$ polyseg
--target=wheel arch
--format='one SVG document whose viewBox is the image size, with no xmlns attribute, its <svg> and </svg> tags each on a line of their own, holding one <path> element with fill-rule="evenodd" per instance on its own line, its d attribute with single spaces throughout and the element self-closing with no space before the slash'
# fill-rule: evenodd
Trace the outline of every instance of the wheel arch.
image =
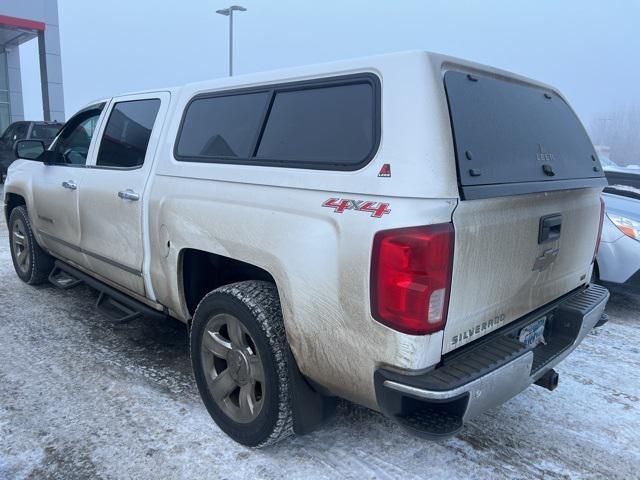
<svg viewBox="0 0 640 480">
<path fill-rule="evenodd" d="M 8 225 L 11 212 L 14 208 L 20 206 L 26 206 L 26 198 L 18 193 L 7 192 L 4 199 L 5 207 L 5 219 Z"/>
<path fill-rule="evenodd" d="M 292 288 L 290 284 L 290 279 L 283 270 L 279 270 L 280 266 L 274 258 L 274 263 L 270 263 L 271 268 L 256 265 L 257 262 L 246 262 L 242 260 L 202 249 L 190 247 L 185 247 L 178 252 L 177 265 L 177 300 L 185 322 L 190 326 L 193 315 L 201 299 L 210 292 L 224 285 L 250 280 L 263 280 L 274 284 L 279 299 L 286 337 L 292 352 L 296 366 L 298 366 L 304 329 L 296 320 L 292 310 Z"/>
<path fill-rule="evenodd" d="M 284 309 L 281 302 L 282 295 L 273 276 L 265 270 L 253 265 L 230 258 L 197 250 L 191 250 L 190 256 L 200 260 L 202 255 L 213 255 L 209 261 L 221 261 L 228 265 L 235 265 L 241 269 L 247 268 L 248 273 L 254 275 L 264 275 L 266 278 L 258 279 L 272 284 L 281 304 L 281 320 L 276 321 L 276 325 L 282 322 L 282 334 L 287 350 L 282 352 L 287 358 L 286 362 L 287 367 L 288 387 L 291 393 L 291 412 L 292 418 L 291 431 L 297 434 L 306 434 L 312 432 L 323 424 L 336 412 L 337 398 L 321 385 L 304 376 L 301 372 L 295 355 L 291 348 L 290 339 L 287 334 L 286 323 L 284 316 Z M 244 280 L 230 282 L 234 284 L 242 285 Z M 232 289 L 237 285 L 226 284 Z M 266 323 L 271 324 L 271 320 L 267 318 Z M 203 297 L 209 297 L 207 292 Z"/>
<path fill-rule="evenodd" d="M 274 284 L 280 296 L 279 286 L 273 275 L 263 268 L 247 262 L 207 251 L 191 248 L 181 249 L 178 259 L 178 270 L 181 300 L 192 317 L 196 308 L 201 299 L 208 293 L 222 286 L 238 282 L 250 280 L 263 280 Z"/>
</svg>

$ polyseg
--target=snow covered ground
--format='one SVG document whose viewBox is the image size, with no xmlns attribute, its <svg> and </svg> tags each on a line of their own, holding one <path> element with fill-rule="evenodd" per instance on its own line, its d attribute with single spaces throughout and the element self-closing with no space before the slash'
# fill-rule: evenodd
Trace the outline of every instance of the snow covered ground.
<svg viewBox="0 0 640 480">
<path fill-rule="evenodd" d="M 612 321 L 590 334 L 581 347 L 559 366 L 560 386 L 554 393 L 532 386 L 521 395 L 471 422 L 457 438 L 439 443 L 412 438 L 381 415 L 343 401 L 335 418 L 320 430 L 264 450 L 250 450 L 232 442 L 213 424 L 199 399 L 190 370 L 185 326 L 177 322 L 138 320 L 126 325 L 113 325 L 93 308 L 96 294 L 83 287 L 66 292 L 47 286 L 35 288 L 22 284 L 14 273 L 9 253 L 6 227 L 0 223 L 0 479 L 88 479 L 315 478 L 640 478 L 640 295 L 614 294 L 607 310 Z"/>
</svg>

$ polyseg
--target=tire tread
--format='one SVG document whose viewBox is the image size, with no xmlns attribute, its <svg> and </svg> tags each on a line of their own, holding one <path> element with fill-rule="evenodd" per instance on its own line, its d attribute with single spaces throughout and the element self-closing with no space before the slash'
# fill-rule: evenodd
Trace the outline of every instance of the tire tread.
<svg viewBox="0 0 640 480">
<path fill-rule="evenodd" d="M 272 431 L 268 437 L 254 447 L 262 448 L 276 443 L 294 434 L 292 400 L 289 372 L 289 352 L 277 289 L 275 284 L 266 281 L 250 280 L 226 285 L 214 290 L 203 297 L 196 309 L 196 315 L 201 305 L 206 302 L 213 295 L 223 294 L 228 295 L 242 302 L 249 310 L 266 337 L 272 349 L 278 376 L 279 390 L 278 417 Z"/>
<path fill-rule="evenodd" d="M 11 248 L 11 253 L 14 266 L 19 277 L 29 285 L 36 285 L 44 283 L 47 279 L 54 265 L 54 259 L 40 247 L 35 238 L 27 209 L 23 204 L 16 207 L 11 211 L 8 228 L 10 235 L 10 243 L 11 239 L 12 225 L 16 216 L 20 216 L 23 221 L 31 248 L 32 266 L 29 278 L 23 278 L 20 274 L 16 264 L 16 260 L 13 253 L 13 248 Z"/>
</svg>

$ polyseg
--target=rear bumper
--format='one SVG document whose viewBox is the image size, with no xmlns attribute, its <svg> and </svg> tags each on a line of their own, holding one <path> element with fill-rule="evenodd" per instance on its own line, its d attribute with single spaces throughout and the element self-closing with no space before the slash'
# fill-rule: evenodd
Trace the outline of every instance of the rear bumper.
<svg viewBox="0 0 640 480">
<path fill-rule="evenodd" d="M 599 321 L 609 297 L 608 289 L 592 284 L 536 311 L 490 335 L 445 356 L 436 368 L 426 373 L 412 375 L 381 369 L 376 372 L 375 379 L 377 399 L 381 410 L 412 432 L 430 438 L 441 438 L 453 435 L 462 428 L 464 421 L 506 401 L 522 391 L 556 365 L 578 346 L 587 334 Z M 521 344 L 516 338 L 520 328 L 543 316 L 547 316 L 546 342 L 533 348 Z"/>
</svg>

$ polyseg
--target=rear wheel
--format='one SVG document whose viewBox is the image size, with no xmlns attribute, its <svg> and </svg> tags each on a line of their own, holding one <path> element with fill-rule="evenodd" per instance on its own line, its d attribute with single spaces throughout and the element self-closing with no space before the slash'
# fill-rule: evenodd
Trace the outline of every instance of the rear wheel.
<svg viewBox="0 0 640 480">
<path fill-rule="evenodd" d="M 289 374 L 289 355 L 276 287 L 272 283 L 261 281 L 247 281 L 224 286 L 208 294 L 198 305 L 193 320 L 190 338 L 192 364 L 197 385 L 207 410 L 222 430 L 239 443 L 249 446 L 266 446 L 293 434 L 293 423 Z"/>
<path fill-rule="evenodd" d="M 53 267 L 54 260 L 36 242 L 26 207 L 22 206 L 18 206 L 11 211 L 9 222 L 9 235 L 12 259 L 16 273 L 24 282 L 33 285 L 39 284 L 46 280 Z"/>
</svg>

